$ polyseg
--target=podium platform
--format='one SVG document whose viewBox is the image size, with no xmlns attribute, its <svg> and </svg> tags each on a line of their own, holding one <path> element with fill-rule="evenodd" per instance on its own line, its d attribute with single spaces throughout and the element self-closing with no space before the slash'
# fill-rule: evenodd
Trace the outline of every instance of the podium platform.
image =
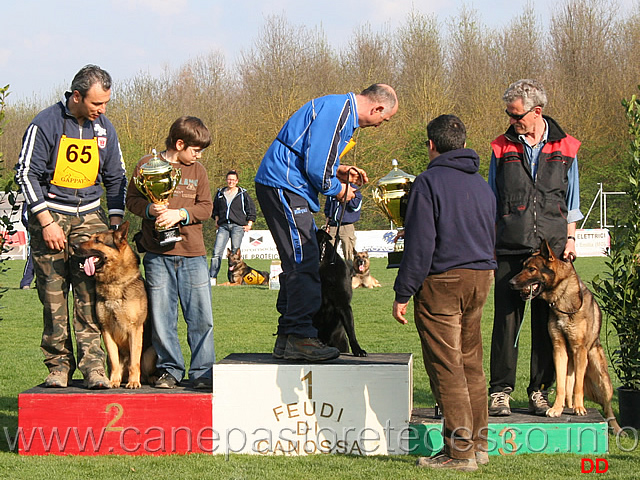
<svg viewBox="0 0 640 480">
<path fill-rule="evenodd" d="M 583 455 L 603 454 L 608 452 L 608 424 L 597 409 L 589 408 L 586 416 L 575 416 L 567 408 L 561 417 L 553 418 L 536 416 L 524 409 L 512 408 L 512 415 L 505 417 L 489 417 L 487 436 L 489 455 L 500 455 L 504 456 L 531 453 L 571 453 Z M 409 448 L 411 454 L 429 456 L 439 451 L 443 447 L 442 433 L 442 419 L 434 417 L 434 409 L 414 409 L 411 419 L 412 436 Z"/>
<path fill-rule="evenodd" d="M 185 386 L 164 390 L 145 386 L 140 389 L 87 390 L 77 379 L 66 389 L 35 387 L 18 395 L 19 427 L 15 440 L 20 455 L 156 455 L 196 453 L 224 454 L 241 453 L 260 455 L 300 455 L 334 453 L 365 455 L 431 455 L 442 448 L 441 419 L 435 418 L 433 409 L 413 409 L 413 354 L 372 354 L 363 358 L 344 355 L 332 361 L 320 363 L 292 362 L 272 359 L 271 354 L 231 354 L 213 367 L 213 392 L 205 392 Z M 567 412 L 557 419 L 529 415 L 524 409 L 514 409 L 511 417 L 489 417 L 488 439 L 490 455 L 511 455 L 527 453 L 549 453 L 602 454 L 608 452 L 608 425 L 596 409 L 588 409 L 587 417 L 577 417 Z"/>
<path fill-rule="evenodd" d="M 81 381 L 75 379 L 69 388 L 45 388 L 39 385 L 18 395 L 18 452 L 22 455 L 103 455 L 114 454 L 137 455 L 157 455 L 198 452 L 207 453 L 213 450 L 213 442 L 211 424 L 211 394 L 185 387 L 163 390 L 148 386 L 135 390 L 122 389 L 90 390 L 83 388 Z"/>
<path fill-rule="evenodd" d="M 412 354 L 371 354 L 365 358 L 342 354 L 337 360 L 313 364 L 274 360 L 270 354 L 232 354 L 214 366 L 213 429 L 221 435 L 221 453 L 243 453 L 263 455 L 303 455 L 321 453 L 338 453 L 367 455 L 405 454 L 408 447 L 408 428 L 412 407 Z"/>
</svg>

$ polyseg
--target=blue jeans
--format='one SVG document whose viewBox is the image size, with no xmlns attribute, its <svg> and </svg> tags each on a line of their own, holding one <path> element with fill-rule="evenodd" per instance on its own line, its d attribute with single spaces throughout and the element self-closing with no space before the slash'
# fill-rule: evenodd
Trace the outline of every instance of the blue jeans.
<svg viewBox="0 0 640 480">
<path fill-rule="evenodd" d="M 150 318 L 153 322 L 153 344 L 158 356 L 156 367 L 166 371 L 179 381 L 184 378 L 185 365 L 179 342 L 177 328 L 179 299 L 187 328 L 187 341 L 191 351 L 189 379 L 212 378 L 212 367 L 215 361 L 211 291 L 207 269 L 207 261 L 205 256 L 191 257 L 160 255 L 147 252 L 143 260 L 145 270 Z"/>
<path fill-rule="evenodd" d="M 228 242 L 229 238 L 231 238 L 231 248 L 234 252 L 241 247 L 242 240 L 244 235 L 244 227 L 237 224 L 231 223 L 227 223 L 219 226 L 217 231 L 209 273 L 210 278 L 217 278 L 220 268 L 222 258 L 224 254 L 225 248 Z"/>
</svg>

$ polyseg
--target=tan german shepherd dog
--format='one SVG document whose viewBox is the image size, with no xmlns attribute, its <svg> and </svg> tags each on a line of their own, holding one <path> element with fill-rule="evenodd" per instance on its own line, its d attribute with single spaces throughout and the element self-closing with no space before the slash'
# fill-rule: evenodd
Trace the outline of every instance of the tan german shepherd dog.
<svg viewBox="0 0 640 480">
<path fill-rule="evenodd" d="M 124 222 L 118 230 L 109 230 L 92 235 L 87 241 L 75 246 L 75 254 L 84 258 L 84 263 L 80 265 L 88 276 L 95 276 L 96 286 L 96 311 L 108 356 L 111 388 L 118 388 L 122 382 L 126 381 L 126 388 L 136 389 L 141 387 L 141 382 L 151 382 L 155 367 L 156 355 L 151 343 L 151 322 L 147 322 L 147 299 L 144 281 L 139 270 L 139 259 L 126 240 L 130 222 Z M 147 323 L 150 328 L 144 328 Z"/>
<path fill-rule="evenodd" d="M 557 258 L 545 239 L 540 250 L 524 262 L 522 271 L 510 280 L 511 288 L 519 290 L 524 299 L 539 297 L 550 305 L 550 314 L 548 327 L 553 346 L 553 354 L 556 373 L 557 390 L 554 405 L 545 413 L 549 417 L 559 417 L 563 412 L 564 405 L 572 409 L 575 415 L 583 416 L 587 413 L 584 403 L 584 396 L 601 405 L 608 423 L 616 434 L 621 431 L 613 412 L 611 405 L 613 391 L 605 354 L 599 338 L 601 326 L 601 311 L 592 294 L 578 276 L 571 262 L 566 262 Z"/>
<path fill-rule="evenodd" d="M 370 259 L 367 251 L 360 252 L 354 251 L 354 256 L 351 271 L 352 289 L 355 289 L 359 287 L 365 287 L 367 288 L 382 287 L 378 280 L 373 277 L 370 272 Z"/>
</svg>

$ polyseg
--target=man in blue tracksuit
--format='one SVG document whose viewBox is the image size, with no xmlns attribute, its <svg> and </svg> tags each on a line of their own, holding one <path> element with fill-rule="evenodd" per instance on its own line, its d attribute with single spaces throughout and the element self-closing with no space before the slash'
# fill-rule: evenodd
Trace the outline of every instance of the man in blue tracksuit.
<svg viewBox="0 0 640 480">
<path fill-rule="evenodd" d="M 379 126 L 395 114 L 398 107 L 395 91 L 389 85 L 375 84 L 358 94 L 330 95 L 314 99 L 304 105 L 287 121 L 266 153 L 256 174 L 256 195 L 279 253 L 283 271 L 280 276 L 280 289 L 276 305 L 279 315 L 278 334 L 273 353 L 273 357 L 291 360 L 321 361 L 339 357 L 339 349 L 326 346 L 319 341 L 311 319 L 321 306 L 321 294 L 319 270 L 319 252 L 313 213 L 321 209 L 317 193 L 349 200 L 354 197 L 354 190 L 348 187 L 350 181 L 359 185 L 368 181 L 366 171 L 340 164 L 340 155 L 348 145 L 358 127 Z"/>
</svg>

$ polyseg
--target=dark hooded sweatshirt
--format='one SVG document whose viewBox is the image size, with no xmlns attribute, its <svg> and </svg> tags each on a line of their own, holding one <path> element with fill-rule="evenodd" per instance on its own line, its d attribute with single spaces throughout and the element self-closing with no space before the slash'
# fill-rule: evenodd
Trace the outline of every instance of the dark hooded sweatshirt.
<svg viewBox="0 0 640 480">
<path fill-rule="evenodd" d="M 419 290 L 427 276 L 455 269 L 494 270 L 497 265 L 494 259 L 496 204 L 495 197 L 489 185 L 478 172 L 479 158 L 475 151 L 468 149 L 458 149 L 441 154 L 430 163 L 427 169 L 416 178 L 411 189 L 405 219 L 404 255 L 394 286 L 397 301 L 404 304 Z"/>
</svg>

